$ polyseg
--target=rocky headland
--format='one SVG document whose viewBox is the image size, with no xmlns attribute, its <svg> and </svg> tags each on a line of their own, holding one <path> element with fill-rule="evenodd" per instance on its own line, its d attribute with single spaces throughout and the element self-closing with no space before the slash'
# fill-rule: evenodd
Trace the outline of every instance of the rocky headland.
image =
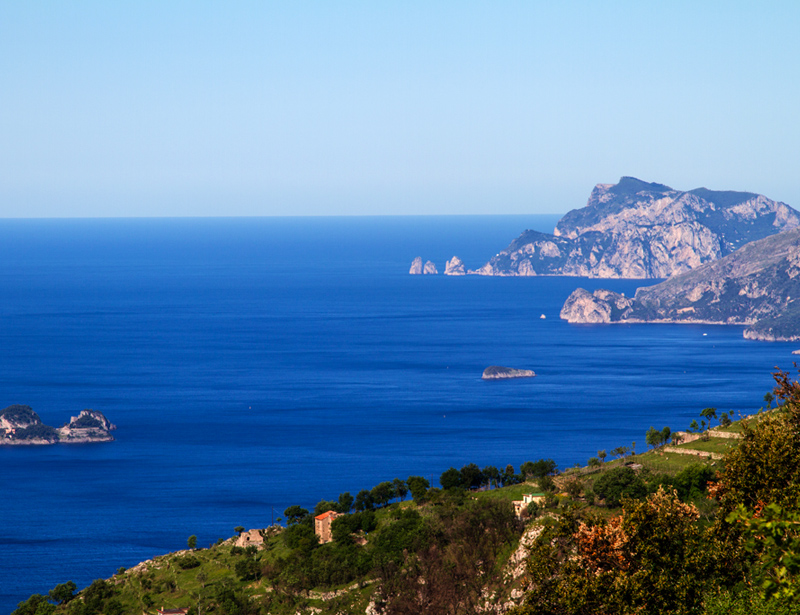
<svg viewBox="0 0 800 615">
<path fill-rule="evenodd" d="M 638 288 L 634 297 L 629 297 L 607 290 L 598 290 L 592 293 L 580 288 L 572 293 L 561 310 L 561 318 L 573 323 L 652 322 L 659 323 L 700 323 L 750 325 L 744 331 L 744 338 L 766 341 L 800 341 L 800 257 L 800 227 L 752 242 L 724 257 L 650 287 Z"/>
<path fill-rule="evenodd" d="M 59 443 L 82 443 L 114 441 L 114 437 L 109 433 L 117 428 L 102 413 L 94 410 L 83 410 L 76 416 L 71 417 L 70 422 L 57 429 L 43 423 L 39 415 L 26 405 L 14 404 L 0 411 L 0 445 L 49 445 Z"/>
<path fill-rule="evenodd" d="M 484 371 L 482 375 L 482 379 L 487 380 L 536 377 L 534 370 L 529 370 L 517 369 L 499 366 L 489 366 Z"/>
<path fill-rule="evenodd" d="M 481 275 L 512 276 L 555 275 L 606 278 L 665 278 L 692 270 L 732 253 L 743 245 L 800 225 L 800 213 L 787 205 L 754 193 L 710 190 L 702 188 L 682 192 L 661 184 L 645 182 L 631 177 L 624 177 L 616 184 L 598 184 L 593 190 L 586 206 L 569 212 L 558 223 L 553 234 L 527 230 L 482 267 L 468 272 Z"/>
</svg>

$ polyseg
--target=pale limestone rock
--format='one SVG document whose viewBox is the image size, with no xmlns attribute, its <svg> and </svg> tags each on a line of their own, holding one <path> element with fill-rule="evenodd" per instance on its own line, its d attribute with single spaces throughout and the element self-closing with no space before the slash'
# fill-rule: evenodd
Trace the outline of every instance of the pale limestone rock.
<svg viewBox="0 0 800 615">
<path fill-rule="evenodd" d="M 584 289 L 578 288 L 567 299 L 560 313 L 561 318 L 571 323 L 611 323 L 613 316 L 620 312 L 624 313 L 629 310 L 633 304 L 633 299 L 627 298 L 620 294 L 610 291 L 601 289 L 591 293 Z"/>
<path fill-rule="evenodd" d="M 465 267 L 463 263 L 457 256 L 453 256 L 450 260 L 447 261 L 445 270 L 444 274 L 447 275 L 458 276 L 465 275 L 466 271 Z"/>
<path fill-rule="evenodd" d="M 438 272 L 435 265 L 432 261 L 427 261 L 424 266 L 423 270 L 423 274 L 438 274 Z"/>
</svg>

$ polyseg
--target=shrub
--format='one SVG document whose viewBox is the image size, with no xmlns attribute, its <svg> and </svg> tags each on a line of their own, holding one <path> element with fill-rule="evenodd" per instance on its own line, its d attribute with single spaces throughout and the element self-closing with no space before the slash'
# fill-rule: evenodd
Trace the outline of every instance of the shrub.
<svg viewBox="0 0 800 615">
<path fill-rule="evenodd" d="M 593 488 L 597 496 L 605 500 L 606 506 L 613 507 L 618 507 L 623 497 L 635 499 L 642 499 L 647 493 L 646 486 L 639 476 L 631 469 L 626 467 L 622 467 L 613 469 L 599 477 L 595 482 Z"/>
<path fill-rule="evenodd" d="M 194 568 L 199 567 L 201 563 L 199 559 L 191 555 L 187 555 L 180 557 L 176 558 L 175 562 L 180 568 L 185 570 Z"/>
</svg>

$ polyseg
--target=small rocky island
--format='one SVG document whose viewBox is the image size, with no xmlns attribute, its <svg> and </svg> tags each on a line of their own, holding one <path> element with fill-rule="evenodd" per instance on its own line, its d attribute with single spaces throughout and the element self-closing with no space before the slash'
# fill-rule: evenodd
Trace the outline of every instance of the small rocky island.
<svg viewBox="0 0 800 615">
<path fill-rule="evenodd" d="M 89 409 L 81 411 L 78 416 L 73 416 L 68 423 L 58 429 L 44 424 L 38 415 L 30 406 L 15 404 L 0 410 L 0 445 L 49 445 L 59 443 L 85 443 L 114 441 L 114 437 L 109 433 L 117 428 L 101 412 Z"/>
<path fill-rule="evenodd" d="M 527 378 L 537 376 L 533 370 L 527 370 L 517 369 L 499 366 L 489 366 L 484 371 L 482 375 L 482 379 L 487 380 L 507 379 L 516 378 Z"/>
</svg>

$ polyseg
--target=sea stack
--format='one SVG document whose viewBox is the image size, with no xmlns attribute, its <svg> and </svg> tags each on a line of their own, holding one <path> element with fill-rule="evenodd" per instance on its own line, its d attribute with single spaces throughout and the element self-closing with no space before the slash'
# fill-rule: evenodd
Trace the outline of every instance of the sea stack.
<svg viewBox="0 0 800 615">
<path fill-rule="evenodd" d="M 438 271 L 435 265 L 432 261 L 427 261 L 424 266 L 423 273 L 426 274 L 438 274 Z"/>
<path fill-rule="evenodd" d="M 457 256 L 453 256 L 446 264 L 444 275 L 462 276 L 466 274 L 465 266 L 461 260 Z"/>
<path fill-rule="evenodd" d="M 412 262 L 409 272 L 409 274 L 415 275 L 419 275 L 423 274 L 423 262 L 421 257 L 416 257 Z"/>
</svg>

